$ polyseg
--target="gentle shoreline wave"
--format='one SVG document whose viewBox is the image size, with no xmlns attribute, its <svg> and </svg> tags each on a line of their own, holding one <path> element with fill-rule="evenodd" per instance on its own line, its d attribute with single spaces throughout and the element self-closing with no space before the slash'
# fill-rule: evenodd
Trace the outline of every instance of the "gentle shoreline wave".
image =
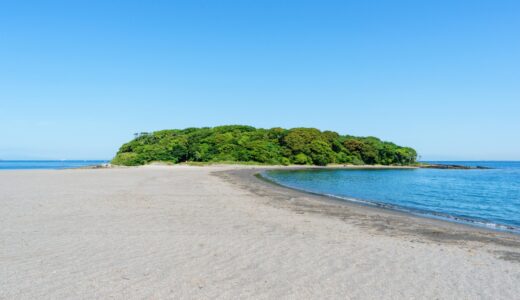
<svg viewBox="0 0 520 300">
<path fill-rule="evenodd" d="M 498 231 L 511 233 L 520 235 L 520 227 L 506 224 L 502 224 L 472 217 L 452 215 L 436 211 L 423 210 L 370 200 L 362 199 L 349 196 L 348 197 L 336 195 L 328 193 L 322 193 L 286 184 L 267 174 L 273 170 L 267 170 L 259 173 L 260 178 L 283 187 L 310 194 L 327 197 L 341 201 L 358 204 L 366 206 L 381 208 L 422 217 L 454 223 L 474 226 L 478 228 L 485 228 Z"/>
</svg>

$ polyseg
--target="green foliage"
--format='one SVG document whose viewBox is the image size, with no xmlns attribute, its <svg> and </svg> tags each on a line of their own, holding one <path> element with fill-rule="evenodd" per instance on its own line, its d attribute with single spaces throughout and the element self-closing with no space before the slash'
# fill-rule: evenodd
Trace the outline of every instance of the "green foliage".
<svg viewBox="0 0 520 300">
<path fill-rule="evenodd" d="M 309 147 L 309 155 L 312 161 L 315 165 L 324 166 L 335 161 L 335 153 L 331 148 L 330 144 L 322 140 L 315 140 L 310 143 Z"/>
<path fill-rule="evenodd" d="M 249 126 L 231 125 L 227 126 L 196 128 L 189 128 L 182 130 L 164 130 L 151 133 L 144 133 L 136 134 L 136 138 L 122 146 L 111 163 L 118 165 L 126 165 L 131 166 L 144 164 L 154 161 L 160 161 L 174 163 L 188 162 L 201 163 L 232 162 L 288 165 L 292 164 L 311 165 L 325 165 L 333 163 L 348 164 L 361 164 L 406 165 L 415 163 L 417 154 L 413 148 L 401 147 L 389 142 L 385 142 L 373 137 L 363 137 L 343 136 L 331 131 L 321 131 L 314 128 L 296 128 L 287 130 L 282 128 L 259 129 Z"/>
<path fill-rule="evenodd" d="M 304 153 L 300 153 L 296 155 L 295 155 L 293 159 L 293 163 L 295 164 L 302 165 L 310 164 L 311 162 L 310 158 L 306 155 Z"/>
<path fill-rule="evenodd" d="M 114 159 L 112 161 L 113 164 L 118 165 L 132 166 L 141 165 L 145 162 L 144 161 L 140 159 L 139 154 L 131 152 L 125 152 L 123 153 L 118 153 Z"/>
</svg>

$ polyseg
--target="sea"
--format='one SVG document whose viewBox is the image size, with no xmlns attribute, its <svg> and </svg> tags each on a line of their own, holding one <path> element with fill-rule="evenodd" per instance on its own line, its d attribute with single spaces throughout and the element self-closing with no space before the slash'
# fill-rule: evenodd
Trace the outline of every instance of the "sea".
<svg viewBox="0 0 520 300">
<path fill-rule="evenodd" d="M 109 162 L 106 160 L 0 160 L 0 170 L 19 170 L 42 169 L 66 169 L 84 167 L 90 166 L 101 165 Z"/>
<path fill-rule="evenodd" d="M 433 218 L 475 225 L 503 231 L 508 231 L 520 234 L 520 161 L 446 161 L 436 163 L 486 167 L 490 169 L 347 169 L 322 169 L 280 170 L 266 171 L 263 176 L 279 184 L 296 189 L 329 196 L 337 199 L 397 210 Z"/>
</svg>

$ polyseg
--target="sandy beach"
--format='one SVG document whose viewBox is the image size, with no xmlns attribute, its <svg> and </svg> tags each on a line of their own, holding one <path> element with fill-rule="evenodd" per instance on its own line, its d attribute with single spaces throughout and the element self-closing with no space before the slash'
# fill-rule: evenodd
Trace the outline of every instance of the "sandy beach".
<svg viewBox="0 0 520 300">
<path fill-rule="evenodd" d="M 149 166 L 136 168 L 123 168 L 0 172 L 0 299 L 75 299 L 79 298 L 152 299 L 228 299 L 247 298 L 270 299 L 286 298 L 293 299 L 319 298 L 350 299 L 514 299 L 520 296 L 520 236 L 418 217 L 386 210 L 345 203 L 276 186 L 255 177 L 260 169 L 248 166 Z"/>
</svg>

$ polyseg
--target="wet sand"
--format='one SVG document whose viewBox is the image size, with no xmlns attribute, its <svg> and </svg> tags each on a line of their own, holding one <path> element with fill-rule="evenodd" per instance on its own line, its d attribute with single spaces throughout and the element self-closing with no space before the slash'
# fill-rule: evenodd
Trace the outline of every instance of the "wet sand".
<svg viewBox="0 0 520 300">
<path fill-rule="evenodd" d="M 273 185 L 254 176 L 262 169 L 238 166 L 175 167 L 151 166 L 138 168 L 44 171 L 0 171 L 0 298 L 12 299 L 57 298 L 261 298 L 350 298 L 354 299 L 377 298 L 465 298 L 512 299 L 520 296 L 520 236 L 408 215 L 391 211 L 342 202 Z"/>
</svg>

